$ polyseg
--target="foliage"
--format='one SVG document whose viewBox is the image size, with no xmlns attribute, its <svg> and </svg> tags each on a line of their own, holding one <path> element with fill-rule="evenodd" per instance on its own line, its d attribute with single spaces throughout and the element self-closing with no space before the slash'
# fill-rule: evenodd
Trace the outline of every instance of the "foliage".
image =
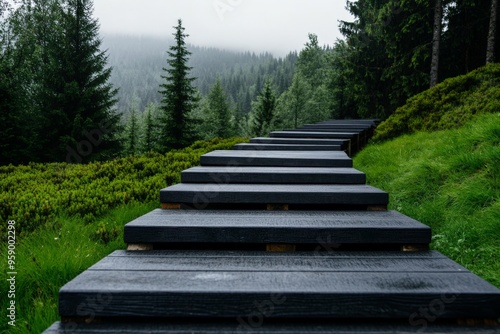
<svg viewBox="0 0 500 334">
<path fill-rule="evenodd" d="M 185 39 L 188 35 L 184 33 L 185 28 L 182 25 L 182 20 L 179 19 L 174 33 L 175 43 L 167 52 L 169 57 L 167 60 L 169 68 L 162 68 L 167 73 L 161 77 L 167 82 L 160 85 L 162 97 L 161 109 L 164 113 L 162 121 L 161 143 L 165 149 L 177 149 L 185 147 L 193 143 L 197 135 L 194 131 L 194 127 L 195 121 L 192 117 L 192 111 L 196 106 L 198 101 L 195 88 L 193 86 L 193 82 L 195 78 L 189 77 L 189 73 L 192 68 L 187 65 L 191 52 L 187 50 Z"/>
<path fill-rule="evenodd" d="M 379 125 L 373 140 L 381 140 L 393 138 L 399 135 L 424 130 L 439 130 L 459 127 L 479 113 L 496 113 L 500 108 L 500 64 L 491 64 L 464 75 L 448 79 L 434 87 L 419 94 L 409 99 L 407 104 L 397 109 L 395 113 L 384 122 Z"/>
<path fill-rule="evenodd" d="M 92 17 L 93 5 L 91 0 L 26 0 L 19 4 L 3 24 L 0 71 L 3 78 L 11 77 L 0 87 L 1 94 L 7 99 L 1 104 L 1 112 L 13 126 L 6 129 L 6 136 L 0 144 L 6 153 L 2 155 L 2 164 L 10 163 L 64 161 L 83 162 L 111 158 L 119 151 L 120 145 L 116 138 L 119 118 L 114 109 L 116 91 L 108 81 L 112 70 L 106 67 L 107 61 L 106 52 L 100 51 L 99 26 L 97 20 Z M 19 134 L 21 144 L 14 142 Z"/>
<path fill-rule="evenodd" d="M 47 164 L 33 163 L 23 166 L 0 166 L 0 221 L 16 220 L 17 224 L 17 233 L 22 236 L 40 228 L 49 228 L 55 224 L 54 219 L 61 214 L 81 218 L 88 223 L 93 223 L 100 216 L 112 208 L 126 204 L 156 200 L 160 189 L 166 185 L 171 185 L 180 181 L 180 171 L 198 164 L 201 155 L 216 149 L 228 149 L 244 139 L 235 138 L 224 140 L 218 139 L 208 142 L 197 142 L 185 149 L 164 154 L 150 153 L 140 156 L 123 158 L 105 162 L 95 162 L 84 165 L 75 165 L 64 163 L 55 163 Z M 0 233 L 5 237 L 5 223 L 0 229 Z"/>
<path fill-rule="evenodd" d="M 477 115 L 462 128 L 406 135 L 380 144 L 373 144 L 364 149 L 354 160 L 355 167 L 367 173 L 368 183 L 390 193 L 390 207 L 414 218 L 433 228 L 433 248 L 445 254 L 500 288 L 500 264 L 497 259 L 500 249 L 500 162 L 500 113 Z"/>
<path fill-rule="evenodd" d="M 267 79 L 263 89 L 259 95 L 257 99 L 252 105 L 251 122 L 250 127 L 252 135 L 258 136 L 265 135 L 269 130 L 271 126 L 274 117 L 274 113 L 276 106 L 276 96 L 271 83 L 269 79 Z"/>
<path fill-rule="evenodd" d="M 280 94 L 290 86 L 292 79 L 297 58 L 297 52 L 291 52 L 283 57 L 276 57 L 269 53 L 256 54 L 251 52 L 235 52 L 213 48 L 199 47 L 187 44 L 187 48 L 191 53 L 188 66 L 192 67 L 191 74 L 196 79 L 193 83 L 202 97 L 206 97 L 219 77 L 222 86 L 227 95 L 231 109 L 239 109 L 242 113 L 247 114 L 251 111 L 251 103 L 262 89 L 264 78 L 270 77 L 276 85 L 277 90 Z M 118 110 L 126 115 L 129 111 L 134 98 L 139 100 L 138 110 L 144 110 L 149 103 L 159 104 L 162 96 L 158 92 L 158 85 L 163 82 L 160 77 L 164 61 L 164 47 L 165 41 L 158 37 L 144 36 L 129 36 L 104 34 L 103 39 L 103 50 L 109 50 L 109 63 L 113 68 L 111 82 L 121 89 L 118 93 Z M 174 41 L 168 41 L 171 46 Z"/>
<path fill-rule="evenodd" d="M 230 107 L 227 96 L 221 83 L 220 79 L 218 79 L 212 88 L 207 97 L 202 103 L 201 110 L 200 109 L 201 115 L 199 116 L 201 120 L 198 130 L 199 135 L 204 139 L 223 138 L 227 138 L 235 134 L 233 112 Z"/>
</svg>

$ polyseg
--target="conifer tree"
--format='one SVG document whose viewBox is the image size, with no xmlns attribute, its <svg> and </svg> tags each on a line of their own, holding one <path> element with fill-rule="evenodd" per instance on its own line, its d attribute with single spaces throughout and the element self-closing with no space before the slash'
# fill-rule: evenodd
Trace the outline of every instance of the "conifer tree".
<svg viewBox="0 0 500 334">
<path fill-rule="evenodd" d="M 161 140 L 161 145 L 166 149 L 178 149 L 188 146 L 196 140 L 195 127 L 196 121 L 192 118 L 192 113 L 198 101 L 196 90 L 193 85 L 195 78 L 189 77 L 189 73 L 192 68 L 188 66 L 189 57 L 191 54 L 187 49 L 185 38 L 190 36 L 184 33 L 185 29 L 182 25 L 182 21 L 180 18 L 174 32 L 175 41 L 167 53 L 169 57 L 168 62 L 169 68 L 162 68 L 167 73 L 161 77 L 167 81 L 161 85 L 162 102 L 161 107 L 163 112 Z"/>
<path fill-rule="evenodd" d="M 265 84 L 257 99 L 253 104 L 252 113 L 251 130 L 252 134 L 259 136 L 263 135 L 269 130 L 272 123 L 274 117 L 274 113 L 276 105 L 276 96 L 273 90 L 272 85 L 270 80 L 266 80 Z"/>
<path fill-rule="evenodd" d="M 214 137 L 227 138 L 232 134 L 231 116 L 230 107 L 227 101 L 227 96 L 223 88 L 219 79 L 218 79 L 212 88 L 208 96 L 209 120 L 207 120 L 213 124 L 212 126 L 214 130 Z"/>
<path fill-rule="evenodd" d="M 93 16 L 93 0 L 67 0 L 56 2 L 52 9 L 54 16 L 59 24 L 56 31 L 50 32 L 51 36 L 44 47 L 47 59 L 47 64 L 41 84 L 40 99 L 46 134 L 45 138 L 43 160 L 50 161 L 86 162 L 92 160 L 112 158 L 120 151 L 120 144 L 116 137 L 119 130 L 119 117 L 114 110 L 116 90 L 109 82 L 111 71 L 107 66 L 107 55 L 100 50 L 99 27 L 98 21 Z"/>
</svg>

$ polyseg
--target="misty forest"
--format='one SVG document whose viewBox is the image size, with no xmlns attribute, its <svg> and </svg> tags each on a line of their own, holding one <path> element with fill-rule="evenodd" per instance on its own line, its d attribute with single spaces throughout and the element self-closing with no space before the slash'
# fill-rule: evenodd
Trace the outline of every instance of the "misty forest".
<svg viewBox="0 0 500 334">
<path fill-rule="evenodd" d="M 1 3 L 0 106 L 1 113 L 0 160 L 1 165 L 34 162 L 85 162 L 110 159 L 152 151 L 161 152 L 185 147 L 197 140 L 238 136 L 259 136 L 271 130 L 290 128 L 331 118 L 387 118 L 410 97 L 449 77 L 464 74 L 495 60 L 497 29 L 490 18 L 492 11 L 491 0 L 429 1 L 348 1 L 346 5 L 355 20 L 339 23 L 344 39 L 326 42 L 312 32 L 304 38 L 304 48 L 279 59 L 269 53 L 237 52 L 189 45 L 189 29 L 180 18 L 169 39 L 143 36 L 100 35 L 98 20 L 93 17 L 93 2 L 85 0 L 23 0 L 13 9 L 6 0 Z"/>
</svg>

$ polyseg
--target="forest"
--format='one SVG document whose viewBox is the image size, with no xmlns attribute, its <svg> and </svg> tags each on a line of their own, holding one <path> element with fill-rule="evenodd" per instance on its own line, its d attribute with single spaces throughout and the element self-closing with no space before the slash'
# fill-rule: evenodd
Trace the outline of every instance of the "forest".
<svg viewBox="0 0 500 334">
<path fill-rule="evenodd" d="M 13 8 L 10 1 L 0 0 L 0 121 L 3 125 L 0 137 L 0 164 L 25 164 L 31 162 L 62 162 L 83 163 L 155 151 L 164 153 L 170 149 L 184 147 L 199 139 L 221 137 L 262 135 L 271 130 L 289 128 L 330 118 L 388 118 L 412 96 L 447 78 L 464 74 L 498 59 L 498 30 L 496 26 L 497 0 L 376 1 L 372 0 L 346 1 L 346 7 L 354 17 L 354 21 L 338 23 L 344 38 L 334 41 L 323 41 L 313 32 L 304 37 L 304 48 L 298 52 L 293 51 L 283 58 L 276 58 L 271 54 L 239 53 L 189 45 L 189 27 L 183 27 L 181 19 L 173 31 L 173 38 L 164 39 L 149 37 L 101 35 L 98 21 L 93 16 L 92 0 L 21 0 Z M 187 86 L 183 101 L 177 101 L 171 93 L 176 84 Z M 181 53 L 184 63 L 175 64 L 171 61 Z M 183 79 L 176 83 L 172 81 L 176 69 Z"/>
</svg>

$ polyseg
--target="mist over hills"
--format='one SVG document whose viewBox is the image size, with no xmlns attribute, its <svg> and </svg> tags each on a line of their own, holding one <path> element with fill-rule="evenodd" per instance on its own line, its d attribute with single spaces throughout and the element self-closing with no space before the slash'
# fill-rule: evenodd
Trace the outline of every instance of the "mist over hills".
<svg viewBox="0 0 500 334">
<path fill-rule="evenodd" d="M 291 84 L 298 55 L 295 51 L 282 58 L 276 58 L 270 53 L 256 54 L 252 52 L 240 52 L 189 45 L 189 49 L 192 54 L 188 65 L 192 67 L 191 76 L 197 78 L 194 83 L 202 96 L 207 95 L 212 85 L 220 78 L 222 84 L 229 97 L 232 107 L 241 112 L 249 113 L 251 107 L 251 103 L 261 89 L 267 77 L 271 78 L 277 92 L 282 94 Z M 109 57 L 108 65 L 113 68 L 111 82 L 115 87 L 119 88 L 117 110 L 127 116 L 134 104 L 140 112 L 150 103 L 160 103 L 161 97 L 158 92 L 159 86 L 163 81 L 161 77 L 164 73 L 163 68 L 167 66 L 167 51 L 174 41 L 158 37 L 105 34 L 102 38 L 102 49 L 107 51 Z"/>
</svg>

